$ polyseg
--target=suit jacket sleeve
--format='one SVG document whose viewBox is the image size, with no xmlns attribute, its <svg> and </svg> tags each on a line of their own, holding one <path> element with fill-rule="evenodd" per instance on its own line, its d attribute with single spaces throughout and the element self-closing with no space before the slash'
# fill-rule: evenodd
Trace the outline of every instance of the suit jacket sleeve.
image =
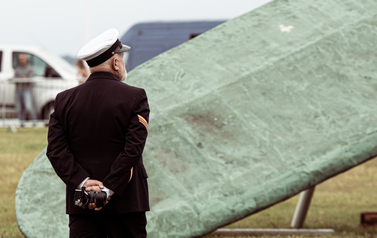
<svg viewBox="0 0 377 238">
<path fill-rule="evenodd" d="M 131 118 L 126 134 L 124 150 L 121 152 L 113 163 L 109 174 L 103 181 L 105 187 L 109 188 L 117 194 L 121 195 L 126 187 L 128 182 L 130 178 L 130 173 L 131 168 L 138 164 L 142 157 L 143 150 L 145 145 L 148 133 L 149 107 L 147 97 L 145 91 L 141 89 L 137 97 L 133 107 Z"/>
<path fill-rule="evenodd" d="M 48 141 L 47 152 L 46 154 L 52 165 L 56 173 L 71 190 L 74 190 L 85 178 L 89 177 L 89 173 L 76 162 L 73 155 L 69 150 L 68 140 L 67 135 L 59 118 L 58 95 L 55 101 L 54 110 L 50 117 L 48 135 Z"/>
</svg>

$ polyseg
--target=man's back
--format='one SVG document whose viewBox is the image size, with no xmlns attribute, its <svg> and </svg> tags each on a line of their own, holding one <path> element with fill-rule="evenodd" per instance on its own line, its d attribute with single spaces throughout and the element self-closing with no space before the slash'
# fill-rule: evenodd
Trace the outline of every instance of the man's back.
<svg viewBox="0 0 377 238">
<path fill-rule="evenodd" d="M 87 82 L 58 96 L 57 99 L 67 106 L 67 109 L 61 111 L 65 113 L 67 127 L 67 131 L 70 136 L 69 141 L 71 151 L 75 154 L 75 158 L 80 162 L 86 158 L 109 158 L 114 160 L 123 149 L 125 142 L 125 137 L 131 116 L 133 104 L 140 89 L 129 86 L 113 78 L 104 78 L 100 76 L 97 78 L 90 77 Z M 101 176 L 100 180 L 105 179 Z"/>
<path fill-rule="evenodd" d="M 107 73 L 93 73 L 84 84 L 61 93 L 57 96 L 55 104 L 55 113 L 51 116 L 59 121 L 68 138 L 68 144 L 69 152 L 73 154 L 75 161 L 89 174 L 91 179 L 95 179 L 106 183 L 117 192 L 114 187 L 119 187 L 118 192 L 104 208 L 102 212 L 109 213 L 116 213 L 142 211 L 149 210 L 148 199 L 148 190 L 146 180 L 147 176 L 139 150 L 143 149 L 145 141 L 141 147 L 132 143 L 140 143 L 137 138 L 147 136 L 142 134 L 147 132 L 138 121 L 138 114 L 148 119 L 149 109 L 145 92 L 143 89 L 132 87 L 119 81 L 114 75 Z M 75 206 L 72 201 L 73 193 L 72 189 L 67 188 L 67 213 L 87 213 L 88 211 Z M 118 169 L 132 167 L 134 175 L 129 184 L 125 183 L 119 184 L 117 174 L 122 173 Z M 140 129 L 132 131 L 134 123 Z M 134 138 L 127 141 L 127 137 Z M 138 187 L 137 191 L 130 191 Z"/>
</svg>

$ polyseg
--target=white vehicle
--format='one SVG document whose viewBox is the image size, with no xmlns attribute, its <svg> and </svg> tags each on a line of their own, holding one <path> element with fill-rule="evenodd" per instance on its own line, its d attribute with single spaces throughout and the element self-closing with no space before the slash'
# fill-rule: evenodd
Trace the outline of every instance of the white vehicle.
<svg viewBox="0 0 377 238">
<path fill-rule="evenodd" d="M 61 58 L 50 53 L 38 47 L 28 46 L 4 45 L 0 45 L 0 114 L 1 118 L 10 117 L 17 117 L 14 98 L 15 88 L 15 68 L 18 63 L 18 54 L 26 54 L 29 60 L 29 64 L 34 68 L 34 77 L 29 79 L 32 83 L 32 92 L 35 111 L 38 119 L 43 119 L 48 120 L 53 110 L 53 106 L 56 95 L 60 92 L 78 85 L 80 79 L 76 77 L 77 69 Z"/>
</svg>

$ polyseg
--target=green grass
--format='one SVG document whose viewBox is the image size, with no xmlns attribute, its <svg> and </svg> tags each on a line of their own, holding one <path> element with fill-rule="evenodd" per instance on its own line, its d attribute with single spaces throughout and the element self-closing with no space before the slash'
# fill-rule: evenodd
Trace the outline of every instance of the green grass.
<svg viewBox="0 0 377 238">
<path fill-rule="evenodd" d="M 317 186 L 312 201 L 311 206 L 304 227 L 311 229 L 330 228 L 335 230 L 335 234 L 320 236 L 326 238 L 337 238 L 360 237 L 366 238 L 377 237 L 377 228 L 360 226 L 360 213 L 366 211 L 377 211 L 377 191 L 376 187 L 377 179 L 377 160 L 374 159 L 335 177 Z M 17 226 L 14 204 L 17 185 L 22 173 L 47 144 L 47 128 L 19 128 L 16 134 L 4 128 L 0 128 L 0 182 L 1 186 L 0 199 L 0 238 L 11 237 L 23 237 Z M 289 228 L 298 197 L 296 196 L 283 202 L 227 226 L 226 228 Z M 239 238 L 256 237 L 243 235 L 227 236 L 208 235 L 202 238 L 228 238 L 235 237 Z M 289 237 L 293 238 L 310 237 L 316 237 L 307 235 L 274 236 L 262 235 L 261 237 L 269 238 L 274 237 Z"/>
<path fill-rule="evenodd" d="M 0 128 L 0 182 L 1 186 L 0 197 L 0 238 L 11 237 L 23 237 L 17 226 L 15 210 L 15 192 L 20 178 L 23 172 L 47 144 L 47 128 L 19 128 L 16 134 L 4 128 Z"/>
</svg>

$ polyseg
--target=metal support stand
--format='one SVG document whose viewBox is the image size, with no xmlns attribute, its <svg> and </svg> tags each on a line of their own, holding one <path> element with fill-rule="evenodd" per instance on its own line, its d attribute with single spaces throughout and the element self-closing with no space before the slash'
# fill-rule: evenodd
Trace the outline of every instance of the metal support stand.
<svg viewBox="0 0 377 238">
<path fill-rule="evenodd" d="M 225 235 L 259 235 L 264 234 L 277 235 L 281 234 L 286 235 L 304 234 L 319 235 L 323 235 L 335 233 L 333 229 L 302 229 L 310 204 L 312 198 L 314 193 L 315 186 L 302 192 L 301 193 L 291 224 L 292 229 L 232 229 L 218 229 L 210 234 Z"/>
<path fill-rule="evenodd" d="M 315 186 L 313 187 L 308 189 L 302 192 L 301 192 L 299 200 L 297 204 L 296 209 L 294 215 L 292 219 L 291 226 L 293 228 L 302 228 L 305 221 L 305 220 L 308 210 L 309 209 L 311 200 L 314 193 Z"/>
</svg>

